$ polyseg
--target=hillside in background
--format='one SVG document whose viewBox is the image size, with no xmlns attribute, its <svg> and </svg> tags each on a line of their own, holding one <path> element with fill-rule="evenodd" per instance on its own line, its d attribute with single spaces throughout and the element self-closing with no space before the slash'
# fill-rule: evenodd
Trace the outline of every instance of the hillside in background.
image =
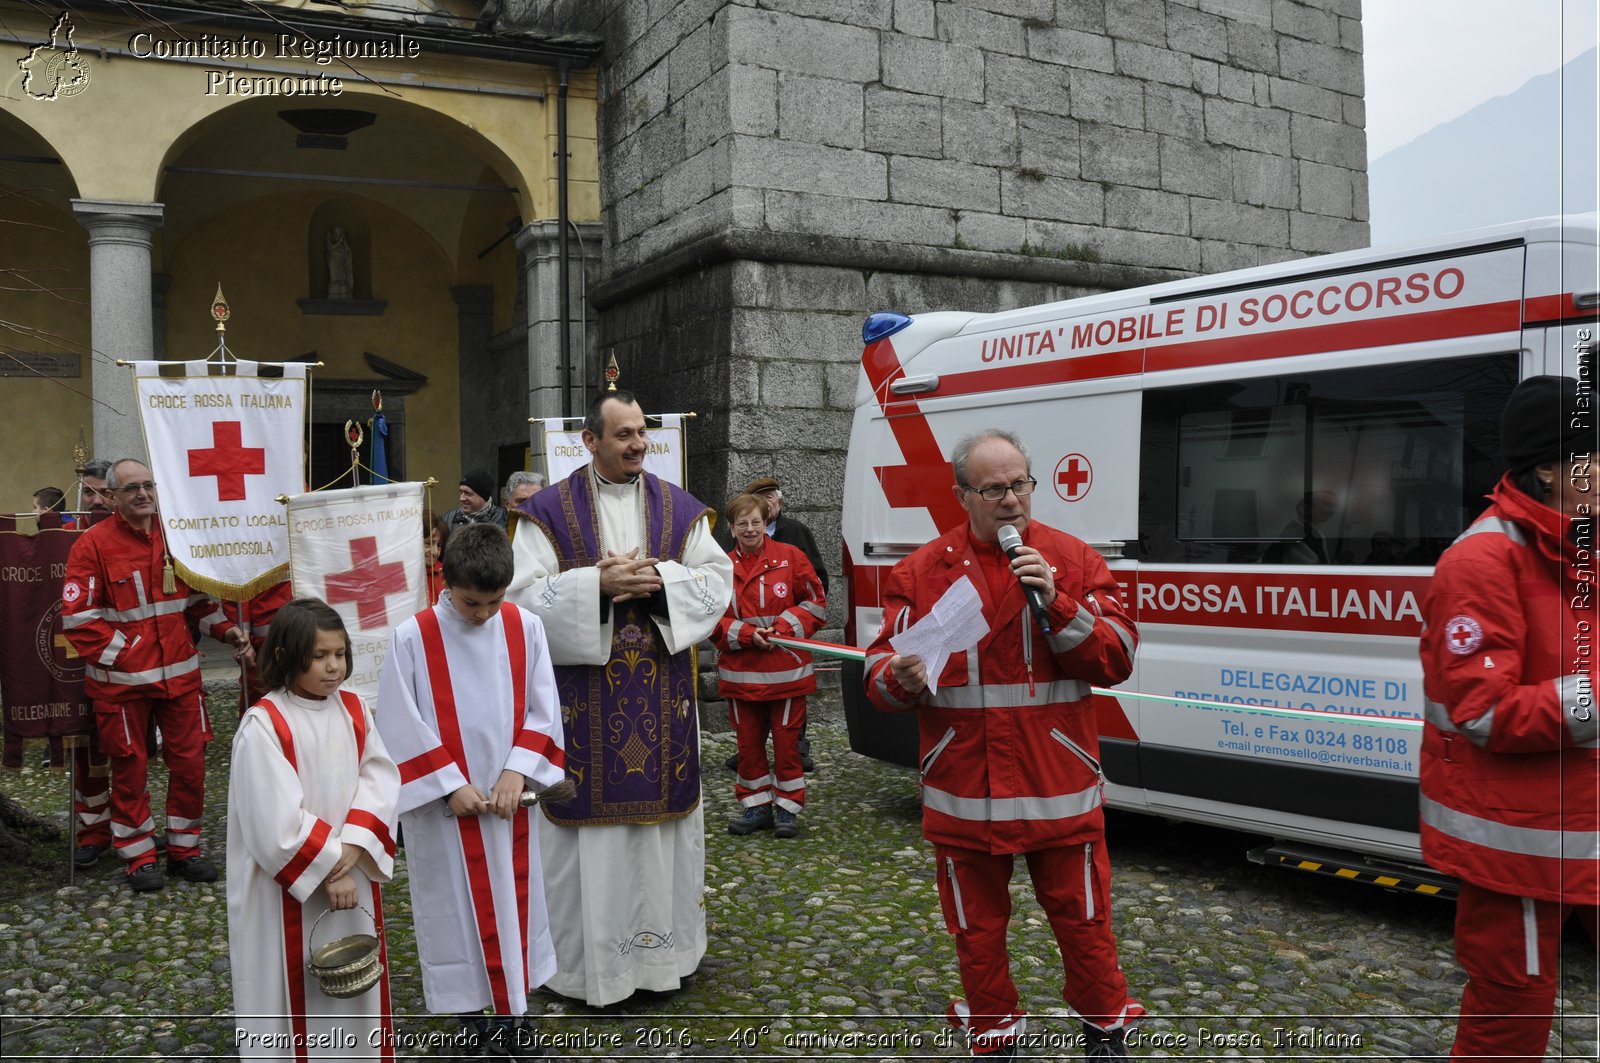
<svg viewBox="0 0 1600 1063">
<path fill-rule="evenodd" d="M 1558 70 L 1532 79 L 1513 93 L 1492 99 L 1369 163 L 1371 238 L 1374 245 L 1544 215 L 1597 210 L 1597 85 L 1597 49 L 1590 49 Z"/>
</svg>

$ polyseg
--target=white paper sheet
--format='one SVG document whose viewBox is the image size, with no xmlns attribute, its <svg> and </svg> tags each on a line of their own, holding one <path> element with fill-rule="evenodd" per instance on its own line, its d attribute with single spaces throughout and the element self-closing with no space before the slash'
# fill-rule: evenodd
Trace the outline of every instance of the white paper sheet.
<svg viewBox="0 0 1600 1063">
<path fill-rule="evenodd" d="M 978 643 L 990 630 L 982 612 L 982 600 L 970 577 L 964 576 L 947 590 L 935 604 L 930 612 L 908 629 L 891 638 L 890 645 L 899 655 L 921 657 L 925 665 L 929 692 L 936 693 L 938 677 L 949 657 L 956 653 L 963 653 Z"/>
</svg>

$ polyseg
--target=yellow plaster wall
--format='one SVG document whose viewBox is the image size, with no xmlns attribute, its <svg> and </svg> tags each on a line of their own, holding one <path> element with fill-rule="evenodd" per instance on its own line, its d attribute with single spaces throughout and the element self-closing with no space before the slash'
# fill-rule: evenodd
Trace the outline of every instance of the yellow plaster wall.
<svg viewBox="0 0 1600 1063">
<path fill-rule="evenodd" d="M 381 379 L 365 362 L 362 352 L 369 352 L 427 375 L 428 383 L 406 399 L 406 474 L 412 478 L 434 476 L 453 485 L 459 475 L 459 401 L 456 308 L 448 289 L 453 283 L 444 254 L 411 223 L 376 204 L 350 196 L 339 197 L 353 209 L 365 210 L 372 240 L 371 283 L 373 297 L 389 302 L 382 316 L 304 315 L 297 302 L 308 296 L 307 242 L 312 216 L 328 197 L 307 193 L 291 193 L 262 200 L 251 210 L 220 216 L 199 227 L 168 253 L 167 263 L 173 282 L 167 299 L 166 357 L 173 358 L 205 357 L 216 345 L 208 308 L 219 281 L 230 304 L 229 347 L 237 356 L 276 362 L 314 351 L 326 366 L 313 372 L 312 417 L 316 418 L 316 378 L 371 378 L 381 390 Z M 248 254 L 222 253 L 218 249 L 249 248 Z"/>
</svg>

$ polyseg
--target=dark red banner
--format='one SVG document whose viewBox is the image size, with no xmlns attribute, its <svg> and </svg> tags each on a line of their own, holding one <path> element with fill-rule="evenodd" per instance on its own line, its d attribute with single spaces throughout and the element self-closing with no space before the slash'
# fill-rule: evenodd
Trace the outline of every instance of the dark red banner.
<svg viewBox="0 0 1600 1063">
<path fill-rule="evenodd" d="M 93 727 L 92 712 L 83 692 L 83 665 L 63 635 L 61 624 L 61 592 L 68 555 L 78 532 L 60 528 L 44 528 L 30 534 L 18 530 L 16 519 L 0 516 L 0 697 L 4 710 L 4 767 L 21 767 L 23 740 L 42 737 L 51 741 L 53 763 L 60 763 L 61 738 L 90 734 Z"/>
</svg>

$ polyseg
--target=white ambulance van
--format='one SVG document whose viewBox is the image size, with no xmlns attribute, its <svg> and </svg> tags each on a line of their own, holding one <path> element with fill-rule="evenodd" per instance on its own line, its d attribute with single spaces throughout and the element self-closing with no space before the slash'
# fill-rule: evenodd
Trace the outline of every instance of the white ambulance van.
<svg viewBox="0 0 1600 1063">
<path fill-rule="evenodd" d="M 1600 229 L 1594 214 L 1507 225 L 1421 243 L 1348 252 L 998 313 L 877 313 L 868 318 L 846 474 L 842 523 L 848 641 L 865 647 L 881 623 L 880 589 L 893 564 L 965 517 L 952 495 L 951 449 L 965 434 L 996 426 L 1017 432 L 1032 455 L 1034 518 L 1078 536 L 1105 555 L 1142 634 L 1133 677 L 1096 699 L 1109 806 L 1251 832 L 1273 840 L 1252 857 L 1432 892 L 1440 887 L 1419 865 L 1417 775 L 1424 699 L 1418 653 L 1422 599 L 1436 558 L 1477 515 L 1502 470 L 1498 417 L 1511 388 L 1526 375 L 1579 372 L 1578 348 L 1593 341 L 1600 301 Z M 878 713 L 865 701 L 856 664 L 843 680 L 853 749 L 908 765 L 917 762 L 914 717 Z"/>
</svg>

